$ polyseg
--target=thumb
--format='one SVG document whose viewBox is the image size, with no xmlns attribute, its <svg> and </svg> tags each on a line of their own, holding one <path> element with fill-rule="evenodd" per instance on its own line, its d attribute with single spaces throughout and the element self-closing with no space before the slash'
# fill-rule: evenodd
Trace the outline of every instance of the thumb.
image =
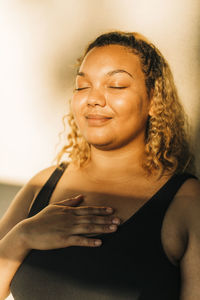
<svg viewBox="0 0 200 300">
<path fill-rule="evenodd" d="M 80 194 L 80 195 L 74 197 L 70 199 L 64 200 L 66 204 L 66 205 L 74 207 L 72 206 L 75 206 L 79 205 L 80 202 L 81 204 L 82 200 L 83 202 L 84 196 Z"/>
</svg>

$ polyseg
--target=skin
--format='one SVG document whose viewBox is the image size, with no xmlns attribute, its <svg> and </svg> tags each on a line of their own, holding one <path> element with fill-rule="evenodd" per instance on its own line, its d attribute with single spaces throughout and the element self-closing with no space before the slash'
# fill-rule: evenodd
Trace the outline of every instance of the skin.
<svg viewBox="0 0 200 300">
<path fill-rule="evenodd" d="M 111 45 L 98 48 L 94 48 L 87 54 L 80 67 L 76 80 L 76 88 L 72 100 L 72 111 L 79 129 L 85 138 L 91 145 L 91 153 L 92 159 L 87 168 L 87 172 L 90 172 L 99 179 L 103 169 L 112 181 L 117 179 L 114 174 L 116 174 L 120 182 L 125 178 L 130 178 L 131 175 L 140 173 L 144 174 L 140 164 L 144 151 L 144 140 L 147 120 L 149 115 L 151 115 L 150 100 L 147 94 L 144 75 L 142 71 L 139 58 L 125 48 L 119 45 Z M 111 117 L 112 118 L 104 122 L 93 122 L 87 119 L 88 114 L 99 114 Z M 94 175 L 94 170 L 98 170 L 98 174 Z"/>
<path fill-rule="evenodd" d="M 109 183 L 136 178 L 134 174 L 141 178 L 145 176 L 141 168 L 141 160 L 143 156 L 145 131 L 148 115 L 152 116 L 151 105 L 152 99 L 148 99 L 144 79 L 140 64 L 138 57 L 128 51 L 119 45 L 111 45 L 99 48 L 93 48 L 84 59 L 79 71 L 76 82 L 76 88 L 84 88 L 81 90 L 75 91 L 72 102 L 72 110 L 77 124 L 82 134 L 91 145 L 91 161 L 85 169 L 88 174 L 97 181 L 101 181 L 106 173 L 106 179 Z M 165 250 L 169 249 L 174 254 L 175 260 L 180 266 L 181 270 L 182 282 L 180 294 L 180 300 L 195 300 L 200 299 L 200 205 L 199 197 L 200 193 L 200 185 L 199 181 L 191 179 L 186 181 L 179 190 L 175 197 L 171 207 L 167 213 L 163 224 L 169 224 L 164 228 L 163 235 L 163 240 L 165 240 Z M 109 115 L 111 119 L 99 126 L 94 123 L 89 123 L 85 116 L 90 113 L 97 113 Z M 117 73 L 107 77 L 108 72 L 118 69 L 122 69 L 128 72 L 131 76 L 124 73 Z M 114 89 L 110 86 L 126 86 L 126 89 Z"/>
<path fill-rule="evenodd" d="M 144 78 L 138 57 L 131 53 L 123 47 L 116 45 L 92 49 L 85 58 L 81 66 L 77 77 L 76 88 L 85 88 L 75 92 L 72 101 L 72 109 L 79 129 L 91 145 L 91 162 L 79 172 L 80 178 L 86 178 L 85 174 L 95 182 L 113 187 L 119 187 L 123 191 L 119 183 L 126 184 L 134 181 L 137 189 L 137 180 L 144 182 L 145 173 L 141 167 L 141 162 L 144 151 L 144 138 L 147 119 L 151 112 L 151 100 L 147 96 Z M 5 298 L 9 292 L 9 285 L 16 271 L 28 253 L 32 249 L 51 249 L 74 246 L 96 247 L 95 243 L 96 239 L 87 236 L 115 231 L 120 223 L 120 218 L 113 217 L 113 211 L 106 212 L 107 206 L 80 206 L 82 198 L 63 197 L 68 173 L 68 179 L 76 172 L 75 167 L 70 164 L 55 190 L 53 201 L 39 213 L 27 220 L 28 211 L 38 192 L 55 169 L 55 166 L 45 169 L 35 175 L 18 193 L 4 216 L 0 221 L 0 300 Z M 200 299 L 200 207 L 199 197 L 200 193 L 200 183 L 192 178 L 184 183 L 176 195 L 164 221 L 167 225 L 163 236 L 171 253 L 177 253 L 176 258 L 181 268 L 182 282 L 180 300 L 196 300 Z M 95 118 L 87 119 L 90 114 L 105 114 L 111 119 L 100 119 Z M 128 72 L 130 76 L 124 72 L 109 73 L 119 69 Z M 126 88 L 120 89 L 112 88 L 126 85 Z M 110 228 L 110 224 L 114 225 L 114 229 Z M 60 189 L 60 199 L 58 194 Z"/>
</svg>

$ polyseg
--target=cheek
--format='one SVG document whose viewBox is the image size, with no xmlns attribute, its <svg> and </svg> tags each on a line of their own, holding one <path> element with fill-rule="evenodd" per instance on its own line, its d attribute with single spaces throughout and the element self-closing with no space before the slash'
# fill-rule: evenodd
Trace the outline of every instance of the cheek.
<svg viewBox="0 0 200 300">
<path fill-rule="evenodd" d="M 70 107 L 72 115 L 73 115 L 75 122 L 79 129 L 80 130 L 80 105 L 79 106 L 78 102 L 76 98 L 75 100 L 73 96 Z"/>
<path fill-rule="evenodd" d="M 80 114 L 82 110 L 84 101 L 83 99 L 77 96 L 73 96 L 72 98 L 71 105 L 71 111 L 73 115 L 75 118 L 76 119 L 80 117 Z"/>
<path fill-rule="evenodd" d="M 127 94 L 116 97 L 110 97 L 109 100 L 109 105 L 118 117 L 125 117 L 129 115 L 132 115 L 137 109 L 138 104 L 136 103 L 138 102 L 135 96 L 131 93 L 129 94 Z"/>
</svg>

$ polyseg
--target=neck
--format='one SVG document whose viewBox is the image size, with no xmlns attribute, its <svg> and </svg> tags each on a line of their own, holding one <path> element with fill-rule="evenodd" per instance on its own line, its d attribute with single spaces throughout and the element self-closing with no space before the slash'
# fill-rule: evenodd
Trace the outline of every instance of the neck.
<svg viewBox="0 0 200 300">
<path fill-rule="evenodd" d="M 144 171 L 142 167 L 142 160 L 144 156 L 144 143 L 141 147 L 131 147 L 127 146 L 120 148 L 112 150 L 101 150 L 91 146 L 91 159 L 84 169 L 87 174 L 90 175 L 93 180 L 108 181 L 126 181 L 131 178 L 135 176 L 144 175 Z"/>
</svg>

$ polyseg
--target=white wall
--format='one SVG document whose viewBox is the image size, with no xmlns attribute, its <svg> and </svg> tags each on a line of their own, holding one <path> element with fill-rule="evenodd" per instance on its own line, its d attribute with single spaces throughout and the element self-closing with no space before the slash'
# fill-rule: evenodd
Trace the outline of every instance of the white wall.
<svg viewBox="0 0 200 300">
<path fill-rule="evenodd" d="M 194 137 L 200 127 L 199 112 L 200 112 L 199 99 L 200 90 L 199 79 L 200 71 L 198 29 L 200 21 L 200 6 L 198 0 L 139 0 L 58 0 L 39 1 L 33 0 L 2 0 L 0 4 L 0 88 L 1 98 L 0 139 L 1 143 L 0 152 L 0 181 L 18 183 L 23 183 L 41 169 L 50 165 L 55 155 L 55 146 L 58 141 L 58 134 L 62 127 L 61 117 L 67 110 L 67 102 L 70 96 L 73 76 L 73 64 L 89 41 L 98 34 L 111 29 L 116 29 L 141 32 L 155 43 L 168 60 L 172 68 L 179 91 L 186 109 L 189 114 L 193 127 Z M 196 144 L 196 151 L 200 148 L 200 144 Z"/>
</svg>

